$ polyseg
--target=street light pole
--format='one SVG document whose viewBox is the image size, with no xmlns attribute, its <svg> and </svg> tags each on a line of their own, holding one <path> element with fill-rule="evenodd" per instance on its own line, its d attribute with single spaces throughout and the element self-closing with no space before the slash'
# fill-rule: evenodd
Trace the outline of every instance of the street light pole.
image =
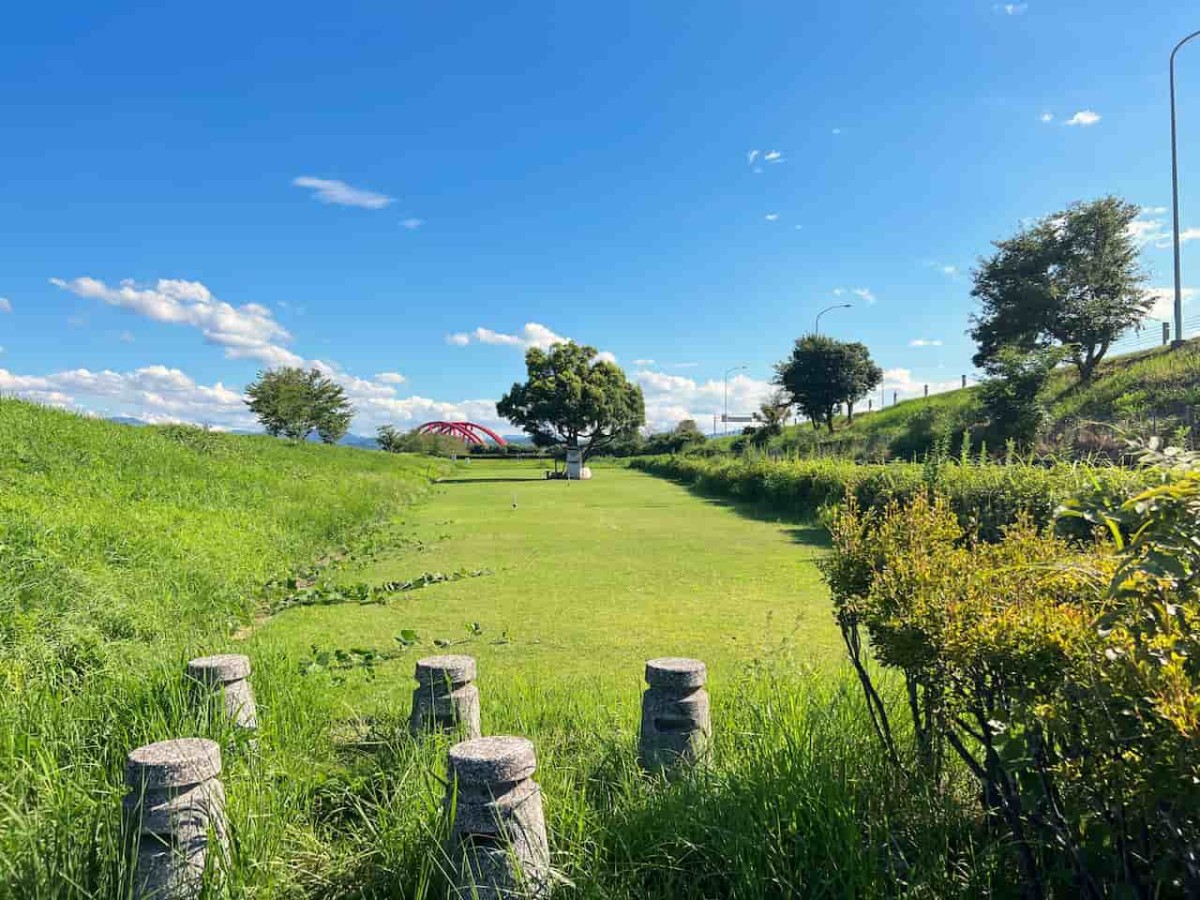
<svg viewBox="0 0 1200 900">
<path fill-rule="evenodd" d="M 724 398 L 723 405 L 724 413 L 722 423 L 725 426 L 723 430 L 724 435 L 728 433 L 728 423 L 727 419 L 728 415 L 728 377 L 730 373 L 749 368 L 745 365 L 739 365 L 726 370 L 724 374 Z"/>
<path fill-rule="evenodd" d="M 1186 43 L 1200 35 L 1200 30 L 1185 37 L 1174 46 L 1170 58 L 1170 107 L 1171 129 L 1172 171 L 1173 216 L 1174 284 L 1174 320 L 1175 330 L 1173 346 L 1179 346 L 1183 343 L 1182 322 L 1181 252 L 1180 243 L 1180 226 L 1178 184 L 1178 162 L 1175 94 L 1175 56 Z"/>
<path fill-rule="evenodd" d="M 842 304 L 835 304 L 823 309 L 816 315 L 815 322 L 814 331 L 816 334 L 820 334 L 819 325 L 821 316 L 830 311 L 835 309 L 846 308 L 851 308 L 853 304 L 847 303 Z"/>
</svg>

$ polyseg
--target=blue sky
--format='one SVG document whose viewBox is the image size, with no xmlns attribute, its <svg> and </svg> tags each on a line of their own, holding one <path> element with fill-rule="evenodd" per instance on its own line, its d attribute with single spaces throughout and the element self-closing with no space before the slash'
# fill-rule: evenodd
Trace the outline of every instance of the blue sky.
<svg viewBox="0 0 1200 900">
<path fill-rule="evenodd" d="M 653 425 L 695 415 L 706 428 L 721 405 L 724 370 L 746 364 L 730 381 L 731 411 L 747 411 L 765 390 L 773 365 L 827 304 L 853 303 L 824 317 L 823 331 L 867 343 L 901 395 L 953 385 L 969 370 L 970 267 L 995 238 L 1072 201 L 1114 192 L 1148 208 L 1138 226 L 1154 288 L 1170 285 L 1167 55 L 1174 41 L 1200 25 L 1186 3 L 917 1 L 898 3 L 316 4 L 23 4 L 8 12 L 0 39 L 0 88 L 5 112 L 0 156 L 0 391 L 103 413 L 245 426 L 240 390 L 264 365 L 318 361 L 345 382 L 359 409 L 354 432 L 456 416 L 495 422 L 494 400 L 523 374 L 522 348 L 564 335 L 608 351 L 644 386 Z M 1185 285 L 1200 285 L 1200 40 L 1180 54 L 1179 83 Z"/>
</svg>

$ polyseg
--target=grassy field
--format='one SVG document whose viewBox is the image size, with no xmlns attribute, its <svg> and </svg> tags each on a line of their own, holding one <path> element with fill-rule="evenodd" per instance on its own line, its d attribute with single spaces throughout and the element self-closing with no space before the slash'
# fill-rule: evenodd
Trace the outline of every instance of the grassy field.
<svg viewBox="0 0 1200 900">
<path fill-rule="evenodd" d="M 305 651 L 315 642 L 327 647 L 394 649 L 394 636 L 409 628 L 421 637 L 413 652 L 436 650 L 434 640 L 454 642 L 456 650 L 473 654 L 490 679 L 524 681 L 532 690 L 553 689 L 568 681 L 608 691 L 619 687 L 635 707 L 645 658 L 681 654 L 706 659 L 715 679 L 727 678 L 755 661 L 768 660 L 827 669 L 841 660 L 842 648 L 814 559 L 822 551 L 824 536 L 819 528 L 740 514 L 720 501 L 701 499 L 669 482 L 623 468 L 601 468 L 592 482 L 547 481 L 541 463 L 475 461 L 436 487 L 434 499 L 405 515 L 406 548 L 344 572 L 344 580 L 380 583 L 408 577 L 418 571 L 490 570 L 490 575 L 429 587 L 391 605 L 306 607 L 281 614 L 259 633 L 257 640 Z M 352 696 L 364 699 L 410 690 L 406 661 L 398 674 L 359 685 Z"/>
<path fill-rule="evenodd" d="M 897 782 L 874 741 L 855 686 L 845 677 L 826 594 L 813 564 L 825 545 L 812 526 L 706 500 L 676 485 L 629 470 L 605 467 L 586 485 L 544 481 L 536 464 L 461 463 L 428 493 L 428 480 L 445 466 L 423 459 L 175 429 L 134 429 L 6 401 L 0 403 L 0 680 L 0 897 L 119 897 L 127 888 L 119 841 L 122 761 L 130 748 L 169 737 L 208 735 L 223 743 L 233 852 L 227 879 L 216 895 L 231 897 L 442 897 L 445 893 L 442 853 L 445 740 L 412 741 L 406 730 L 415 658 L 448 648 L 478 657 L 485 732 L 528 735 L 536 744 L 560 897 L 600 898 L 972 895 L 1005 883 L 991 849 L 954 793 L 930 795 Z M 712 768 L 673 782 L 646 778 L 634 762 L 642 662 L 663 653 L 695 654 L 709 662 L 716 734 Z M 261 727 L 256 751 L 191 705 L 180 673 L 191 654 L 246 651 L 253 661 Z M 383 590 L 387 584 L 463 569 L 476 574 L 407 591 Z"/>
</svg>

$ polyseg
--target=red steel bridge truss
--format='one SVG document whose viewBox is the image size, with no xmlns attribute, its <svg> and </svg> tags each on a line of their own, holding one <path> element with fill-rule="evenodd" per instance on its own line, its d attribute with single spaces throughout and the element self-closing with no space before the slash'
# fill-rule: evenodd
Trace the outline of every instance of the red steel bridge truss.
<svg viewBox="0 0 1200 900">
<path fill-rule="evenodd" d="M 485 437 L 490 438 L 499 446 L 504 446 L 508 443 L 503 437 L 485 426 L 465 421 L 431 421 L 418 426 L 417 431 L 422 433 L 451 436 L 473 445 L 484 445 Z"/>
</svg>

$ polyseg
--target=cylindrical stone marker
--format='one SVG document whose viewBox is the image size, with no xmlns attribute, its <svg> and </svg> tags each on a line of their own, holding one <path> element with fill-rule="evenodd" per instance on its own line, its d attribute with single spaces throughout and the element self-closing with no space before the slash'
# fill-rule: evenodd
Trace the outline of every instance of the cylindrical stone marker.
<svg viewBox="0 0 1200 900">
<path fill-rule="evenodd" d="M 643 695 L 639 756 L 639 762 L 648 771 L 662 771 L 703 761 L 707 756 L 711 731 L 709 696 L 704 688 L 707 676 L 705 664 L 698 660 L 682 658 L 659 658 L 646 662 L 645 678 L 649 686 Z"/>
<path fill-rule="evenodd" d="M 537 763 L 531 741 L 518 737 L 486 737 L 460 743 L 449 749 L 449 779 L 446 801 L 448 808 L 456 797 L 448 854 L 455 869 L 454 896 L 476 900 L 546 896 L 549 890 L 549 855 L 540 788 L 532 778 Z"/>
<path fill-rule="evenodd" d="M 415 676 L 418 686 L 414 691 L 410 719 L 410 730 L 415 736 L 430 731 L 441 731 L 460 734 L 466 740 L 481 737 L 480 703 L 478 689 L 473 682 L 476 677 L 476 663 L 472 657 L 463 655 L 445 655 L 422 658 L 416 663 Z"/>
<path fill-rule="evenodd" d="M 206 866 L 219 875 L 226 863 L 228 843 L 224 789 L 218 778 L 222 766 L 219 746 L 209 739 L 191 738 L 158 742 L 134 750 L 127 757 L 125 781 L 131 791 L 123 800 L 123 823 L 131 858 L 136 858 L 132 895 L 137 900 L 189 900 L 201 896 Z"/>
<path fill-rule="evenodd" d="M 257 730 L 257 719 L 255 699 L 249 679 L 251 668 L 249 656 L 235 654 L 222 654 L 190 660 L 187 667 L 187 675 L 205 689 L 223 696 L 224 709 L 229 722 L 238 728 L 250 731 Z"/>
</svg>

